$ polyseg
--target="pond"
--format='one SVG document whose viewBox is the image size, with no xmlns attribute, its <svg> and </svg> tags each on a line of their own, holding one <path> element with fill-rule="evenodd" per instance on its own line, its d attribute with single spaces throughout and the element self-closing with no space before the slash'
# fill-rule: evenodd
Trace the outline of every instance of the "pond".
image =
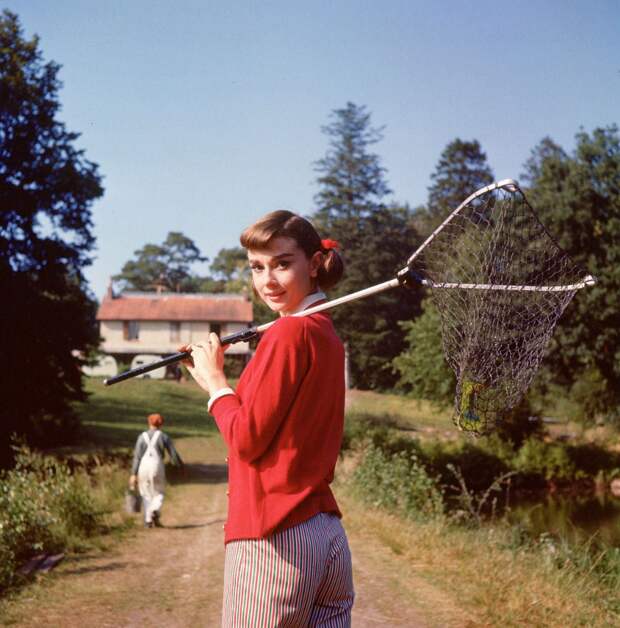
<svg viewBox="0 0 620 628">
<path fill-rule="evenodd" d="M 573 542 L 584 542 L 594 536 L 599 540 L 610 546 L 620 547 L 620 498 L 609 494 L 577 496 L 549 494 L 543 498 L 521 499 L 511 504 L 506 516 L 511 523 L 520 523 L 536 536 L 546 532 Z"/>
</svg>

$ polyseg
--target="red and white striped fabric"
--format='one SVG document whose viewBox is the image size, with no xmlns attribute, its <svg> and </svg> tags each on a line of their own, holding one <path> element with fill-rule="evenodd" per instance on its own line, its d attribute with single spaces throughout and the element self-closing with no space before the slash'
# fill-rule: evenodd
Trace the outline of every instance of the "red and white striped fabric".
<svg viewBox="0 0 620 628">
<path fill-rule="evenodd" d="M 354 596 L 352 578 L 351 557 L 345 532 L 338 517 L 323 512 L 306 521 L 277 533 L 267 538 L 233 541 L 226 545 L 223 615 L 221 625 L 225 628 L 275 628 L 311 626 L 322 627 L 347 627 L 351 625 L 351 612 Z"/>
</svg>

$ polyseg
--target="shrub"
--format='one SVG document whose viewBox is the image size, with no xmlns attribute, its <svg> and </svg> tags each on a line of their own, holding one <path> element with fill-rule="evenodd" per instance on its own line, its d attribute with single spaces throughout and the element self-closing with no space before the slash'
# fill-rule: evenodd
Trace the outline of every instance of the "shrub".
<svg viewBox="0 0 620 628">
<path fill-rule="evenodd" d="M 569 455 L 567 448 L 560 443 L 546 442 L 530 437 L 519 450 L 514 461 L 514 468 L 527 476 L 538 476 L 545 480 L 569 481 L 576 477 L 576 468 Z"/>
<path fill-rule="evenodd" d="M 365 449 L 363 458 L 354 472 L 354 485 L 359 495 L 366 501 L 377 507 L 385 508 L 413 519 L 427 519 L 440 516 L 444 510 L 443 500 L 436 480 L 429 475 L 420 463 L 417 455 L 413 452 L 386 453 L 372 444 Z"/>
<path fill-rule="evenodd" d="M 72 476 L 67 465 L 33 452 L 26 446 L 15 447 L 15 468 L 0 475 L 0 589 L 7 587 L 15 580 L 15 568 L 37 552 L 56 552 L 70 545 L 76 537 L 87 537 L 93 534 L 98 527 L 99 517 L 95 512 L 95 506 L 90 494 L 90 488 L 87 476 Z"/>
<path fill-rule="evenodd" d="M 433 441 L 422 445 L 421 458 L 424 464 L 431 474 L 439 477 L 442 485 L 452 484 L 454 479 L 450 466 L 459 469 L 468 487 L 475 492 L 486 490 L 497 478 L 509 470 L 509 465 L 492 450 L 487 450 L 482 446 L 470 441 L 445 442 Z"/>
</svg>

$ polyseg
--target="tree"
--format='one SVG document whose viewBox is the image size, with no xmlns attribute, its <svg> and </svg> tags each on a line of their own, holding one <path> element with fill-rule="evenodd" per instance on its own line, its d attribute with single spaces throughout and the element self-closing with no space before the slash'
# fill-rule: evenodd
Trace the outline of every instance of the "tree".
<svg viewBox="0 0 620 628">
<path fill-rule="evenodd" d="M 179 232 L 169 232 L 165 240 L 161 245 L 147 244 L 134 252 L 136 259 L 125 263 L 120 273 L 114 276 L 113 280 L 121 282 L 124 289 L 143 291 L 153 291 L 157 285 L 162 285 L 170 291 L 183 292 L 196 292 L 199 284 L 199 278 L 191 272 L 191 267 L 194 263 L 206 261 L 192 239 Z"/>
<path fill-rule="evenodd" d="M 4 357 L 1 377 L 2 401 L 0 408 L 0 466 L 9 463 L 9 435 L 15 431 L 35 443 L 51 444 L 75 431 L 76 420 L 70 402 L 84 398 L 79 361 L 74 352 L 87 352 L 97 345 L 98 337 L 94 323 L 95 305 L 88 293 L 82 270 L 89 262 L 94 243 L 90 206 L 103 192 L 97 165 L 87 160 L 83 152 L 73 147 L 78 134 L 70 131 L 56 118 L 60 108 L 58 94 L 61 84 L 57 77 L 60 67 L 54 62 L 44 63 L 37 36 L 25 40 L 17 15 L 5 10 L 0 17 L 0 208 L 0 291 L 5 305 L 0 343 Z"/>
<path fill-rule="evenodd" d="M 588 272 L 596 277 L 598 284 L 578 292 L 561 319 L 555 332 L 546 363 L 552 379 L 571 391 L 572 396 L 579 401 L 586 419 L 601 413 L 620 418 L 620 310 L 617 303 L 620 290 L 620 139 L 617 126 L 595 129 L 591 135 L 581 130 L 576 136 L 576 148 L 571 156 L 549 138 L 545 138 L 533 151 L 525 166 L 524 181 L 529 187 L 528 197 L 543 222 L 565 251 Z"/>
<path fill-rule="evenodd" d="M 381 130 L 370 127 L 370 116 L 364 108 L 348 103 L 346 107 L 332 112 L 333 122 L 322 130 L 330 139 L 327 155 L 316 163 L 319 191 L 315 197 L 317 210 L 313 218 L 323 236 L 339 240 L 346 267 L 345 275 L 332 296 L 347 294 L 394 277 L 420 240 L 412 224 L 409 209 L 397 206 L 387 207 L 381 202 L 390 191 L 384 177 L 385 172 L 377 155 L 369 151 L 369 147 L 381 139 Z M 418 312 L 419 289 L 385 292 L 342 308 L 331 310 L 335 325 L 348 347 L 352 384 L 361 388 L 391 388 L 397 379 L 390 361 L 402 351 L 404 334 L 397 321 L 410 318 Z"/>
<path fill-rule="evenodd" d="M 454 374 L 445 359 L 442 347 L 441 326 L 440 316 L 436 308 L 429 299 L 425 299 L 422 314 L 414 320 L 406 321 L 400 323 L 406 333 L 407 349 L 393 360 L 394 367 L 400 375 L 399 383 L 416 398 L 430 401 L 439 407 L 450 406 L 454 399 L 456 380 Z"/>
<path fill-rule="evenodd" d="M 493 173 L 487 162 L 487 158 L 477 140 L 465 141 L 457 138 L 446 146 L 439 159 L 435 171 L 431 176 L 432 184 L 429 188 L 427 207 L 419 209 L 416 218 L 416 225 L 423 235 L 427 236 L 455 209 L 471 194 L 480 188 L 493 182 Z"/>
<path fill-rule="evenodd" d="M 423 313 L 416 321 L 405 320 L 400 324 L 406 333 L 405 350 L 392 362 L 400 377 L 399 383 L 415 395 L 441 405 L 451 403 L 453 399 L 455 380 L 454 375 L 445 362 L 442 344 L 439 314 L 428 298 L 423 299 Z M 427 205 L 416 209 L 414 219 L 416 226 L 426 237 L 455 209 L 473 192 L 493 181 L 493 175 L 478 141 L 463 141 L 457 138 L 447 145 L 443 151 L 435 171 L 431 176 L 433 183 L 430 188 Z"/>
<path fill-rule="evenodd" d="M 241 247 L 233 247 L 229 248 L 222 248 L 213 260 L 210 266 L 211 275 L 216 280 L 223 282 L 225 292 L 242 292 L 249 289 L 251 279 L 247 256 L 247 252 Z"/>
<path fill-rule="evenodd" d="M 333 122 L 321 128 L 322 132 L 331 138 L 326 156 L 315 163 L 315 170 L 322 175 L 316 180 L 320 187 L 315 199 L 318 207 L 316 218 L 327 227 L 344 220 L 357 220 L 371 214 L 381 202 L 383 198 L 391 192 L 384 178 L 385 170 L 381 165 L 378 155 L 368 152 L 368 148 L 382 139 L 382 128 L 370 127 L 370 115 L 364 107 L 348 102 L 345 108 L 336 110 L 331 115 Z"/>
</svg>

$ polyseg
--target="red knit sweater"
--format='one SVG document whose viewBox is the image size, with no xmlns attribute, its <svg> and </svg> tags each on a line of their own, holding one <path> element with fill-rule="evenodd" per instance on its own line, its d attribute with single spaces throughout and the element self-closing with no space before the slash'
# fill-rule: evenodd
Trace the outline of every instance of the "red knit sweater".
<svg viewBox="0 0 620 628">
<path fill-rule="evenodd" d="M 331 512 L 341 516 L 330 487 L 342 439 L 344 408 L 344 350 L 327 313 L 319 313 L 304 317 L 283 317 L 265 332 L 252 359 L 241 375 L 235 394 L 221 397 L 212 404 L 211 411 L 229 448 L 229 500 L 228 519 L 225 529 L 225 541 L 262 538 L 302 522 L 320 512 Z"/>
</svg>

